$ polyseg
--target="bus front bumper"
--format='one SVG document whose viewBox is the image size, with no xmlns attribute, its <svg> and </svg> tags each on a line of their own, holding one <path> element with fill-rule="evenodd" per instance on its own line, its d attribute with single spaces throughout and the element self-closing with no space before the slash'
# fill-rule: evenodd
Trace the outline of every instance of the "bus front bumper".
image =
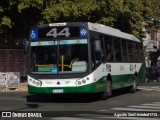
<svg viewBox="0 0 160 120">
<path fill-rule="evenodd" d="M 101 92 L 103 91 L 105 86 L 97 84 L 98 83 L 93 83 L 91 84 L 82 86 L 74 87 L 37 87 L 29 85 L 28 86 L 28 90 L 29 94 L 62 94 L 77 93 L 96 93 Z"/>
</svg>

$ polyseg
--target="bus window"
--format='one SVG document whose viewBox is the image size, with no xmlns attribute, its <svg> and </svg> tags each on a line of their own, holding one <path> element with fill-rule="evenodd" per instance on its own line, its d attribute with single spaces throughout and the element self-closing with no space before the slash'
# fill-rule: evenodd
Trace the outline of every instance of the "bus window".
<svg viewBox="0 0 160 120">
<path fill-rule="evenodd" d="M 101 41 L 96 39 L 93 37 L 91 39 L 91 51 L 92 61 L 92 65 L 94 69 L 96 67 L 98 62 L 101 61 Z"/>
<path fill-rule="evenodd" d="M 113 47 L 113 44 L 112 37 L 108 36 L 104 36 L 106 37 L 103 39 L 105 39 L 105 43 L 106 55 L 106 60 L 107 62 L 111 62 L 114 61 Z"/>
<path fill-rule="evenodd" d="M 127 52 L 127 47 L 126 40 L 122 40 L 122 50 L 123 62 L 127 62 L 128 61 Z"/>
<path fill-rule="evenodd" d="M 104 56 L 104 51 L 102 47 L 102 42 L 104 41 L 100 40 L 96 40 L 94 41 L 95 43 L 95 55 L 96 63 L 99 62 L 103 62 L 101 61 L 105 58 L 103 58 Z"/>
<path fill-rule="evenodd" d="M 106 56 L 104 55 L 106 55 L 105 50 L 104 39 L 104 35 L 100 34 L 99 39 L 100 37 L 101 45 L 101 58 L 104 63 L 105 61 Z"/>
<path fill-rule="evenodd" d="M 129 41 L 128 42 L 128 56 L 129 62 L 134 62 L 134 55 L 133 52 L 134 54 L 133 50 L 134 52 L 133 48 L 134 50 L 133 46 L 133 42 Z"/>
<path fill-rule="evenodd" d="M 72 46 L 68 44 L 64 45 L 66 44 L 61 44 L 63 45 L 60 45 L 59 49 L 60 53 L 60 57 L 63 56 L 64 58 L 64 62 L 65 64 L 69 64 L 71 61 L 71 57 L 72 47 L 71 49 Z M 60 63 L 62 61 L 60 58 Z"/>
<path fill-rule="evenodd" d="M 54 44 L 49 42 L 41 42 L 41 43 L 40 47 L 39 44 L 35 46 L 32 46 L 31 55 L 31 72 L 35 73 L 36 72 L 38 73 L 57 74 L 81 72 L 86 72 L 88 66 L 84 64 L 87 63 L 88 63 L 88 48 L 87 39 L 78 40 L 77 39 L 73 40 L 64 40 L 59 42 L 60 44 L 59 43 L 59 49 L 57 49 L 58 47 L 54 42 Z M 81 67 L 82 63 L 84 67 L 83 68 Z M 74 64 L 74 69 L 72 69 L 72 68 Z"/>
<path fill-rule="evenodd" d="M 61 41 L 59 48 L 60 57 L 59 62 L 61 66 L 64 66 L 62 67 L 64 68 L 60 67 L 60 71 L 61 73 L 67 71 L 84 72 L 88 69 L 82 69 L 84 70 L 80 69 L 83 68 L 79 65 L 77 64 L 85 63 L 83 64 L 84 66 L 86 62 L 87 64 L 88 62 L 88 52 L 87 43 L 87 39 L 85 40 L 69 40 Z M 87 68 L 87 66 L 84 67 Z M 63 60 L 62 58 L 63 55 Z"/>
<path fill-rule="evenodd" d="M 138 62 L 143 62 L 143 51 L 142 48 L 143 50 L 142 46 L 143 47 L 139 42 L 138 45 Z"/>
<path fill-rule="evenodd" d="M 133 49 L 132 50 L 133 54 L 133 58 L 134 62 L 136 62 L 138 58 L 136 57 L 138 57 L 137 54 L 138 52 L 136 48 L 137 48 L 136 45 L 135 41 L 132 45 L 133 45 Z"/>
<path fill-rule="evenodd" d="M 118 62 L 122 61 L 121 47 L 121 42 L 119 38 L 115 38 L 114 41 L 114 48 L 115 56 L 115 60 Z"/>
</svg>

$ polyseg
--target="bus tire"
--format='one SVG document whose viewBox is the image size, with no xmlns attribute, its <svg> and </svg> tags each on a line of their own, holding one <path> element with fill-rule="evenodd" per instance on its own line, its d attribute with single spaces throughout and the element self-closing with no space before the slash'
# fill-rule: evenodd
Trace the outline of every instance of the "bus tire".
<svg viewBox="0 0 160 120">
<path fill-rule="evenodd" d="M 112 96 L 112 85 L 110 80 L 107 80 L 107 82 L 105 90 L 102 94 L 101 97 L 102 100 L 106 100 L 108 97 Z"/>
<path fill-rule="evenodd" d="M 130 91 L 131 93 L 135 93 L 137 89 L 137 77 L 135 75 L 135 78 L 134 78 L 132 86 L 130 87 Z"/>
</svg>

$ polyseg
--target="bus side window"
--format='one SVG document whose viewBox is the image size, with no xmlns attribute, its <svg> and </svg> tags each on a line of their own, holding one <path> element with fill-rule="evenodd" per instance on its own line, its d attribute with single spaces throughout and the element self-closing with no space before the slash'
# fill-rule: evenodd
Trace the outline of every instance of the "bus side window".
<svg viewBox="0 0 160 120">
<path fill-rule="evenodd" d="M 93 37 L 92 36 L 90 42 L 91 40 L 91 58 L 92 62 L 91 65 L 92 63 L 92 68 L 96 67 L 95 66 L 95 62 L 96 64 L 95 59 L 96 59 L 95 56 L 95 43 L 94 45 L 95 38 Z"/>
<path fill-rule="evenodd" d="M 135 62 L 139 62 L 139 56 L 140 58 L 139 54 L 138 45 L 136 42 L 135 49 L 135 54 L 136 52 L 135 58 Z"/>
<path fill-rule="evenodd" d="M 92 61 L 92 67 L 95 68 L 98 64 L 98 63 L 102 62 L 102 57 L 104 54 L 104 53 L 101 47 L 101 41 L 100 40 L 93 37 L 91 39 L 91 47 L 92 51 L 91 49 L 92 53 L 91 51 Z"/>
<path fill-rule="evenodd" d="M 132 54 L 133 52 L 133 58 L 135 59 L 133 59 L 135 63 L 137 60 L 137 55 L 138 51 L 136 49 L 136 43 L 131 44 L 133 45 Z"/>
<path fill-rule="evenodd" d="M 114 46 L 115 56 L 115 60 L 118 62 L 122 61 L 121 47 L 121 41 L 120 40 L 122 39 L 118 38 L 114 38 Z"/>
<path fill-rule="evenodd" d="M 104 35 L 101 34 L 99 37 L 101 42 L 101 50 L 102 48 L 101 53 L 101 58 L 102 62 L 105 62 L 106 54 L 104 40 Z"/>
<path fill-rule="evenodd" d="M 95 47 L 95 57 L 96 61 L 99 61 L 97 62 L 102 61 L 102 59 L 104 56 L 104 52 L 102 48 L 101 43 L 103 41 L 97 40 L 94 41 Z"/>
<path fill-rule="evenodd" d="M 106 58 L 106 61 L 113 61 L 113 59 L 114 57 L 112 52 L 110 51 L 109 51 Z"/>
<path fill-rule="evenodd" d="M 128 41 L 128 52 L 129 62 L 133 62 L 134 60 L 133 50 L 133 46 L 131 41 Z"/>
<path fill-rule="evenodd" d="M 122 40 L 122 53 L 123 61 L 126 62 L 128 61 L 127 52 L 127 44 L 126 40 Z"/>
<path fill-rule="evenodd" d="M 112 38 L 109 36 L 105 36 L 105 45 L 106 53 L 106 57 L 105 61 L 108 62 L 114 61 L 113 47 L 113 45 Z"/>
<path fill-rule="evenodd" d="M 139 57 L 138 58 L 138 62 L 143 62 L 143 48 L 142 44 L 139 43 L 138 46 L 138 53 Z"/>
</svg>

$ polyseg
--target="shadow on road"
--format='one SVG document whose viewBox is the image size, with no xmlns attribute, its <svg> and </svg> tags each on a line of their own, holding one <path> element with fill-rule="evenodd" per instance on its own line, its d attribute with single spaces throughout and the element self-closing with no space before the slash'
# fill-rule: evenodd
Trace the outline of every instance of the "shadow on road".
<svg viewBox="0 0 160 120">
<path fill-rule="evenodd" d="M 10 111 L 14 111 L 12 112 L 16 111 L 27 110 L 31 108 L 31 109 L 35 109 L 35 110 L 40 107 L 42 106 L 36 103 L 32 103 L 30 104 L 25 104 L 25 107 L 23 107 L 15 109 L 7 110 Z"/>
<path fill-rule="evenodd" d="M 81 95 L 83 94 L 72 94 L 66 95 L 68 94 L 58 95 L 53 95 L 47 94 L 49 95 L 27 95 L 26 97 L 26 101 L 29 102 L 47 102 L 62 103 L 87 103 L 94 102 L 98 100 L 98 96 L 97 98 L 96 95 L 87 94 L 83 95 L 85 94 Z"/>
<path fill-rule="evenodd" d="M 127 93 L 135 94 L 133 93 L 132 93 L 127 89 L 129 88 L 120 88 L 122 89 L 113 90 L 113 91 L 112 97 L 121 96 L 119 95 L 129 94 Z M 139 91 L 142 91 L 139 89 L 137 89 L 135 93 Z"/>
</svg>

